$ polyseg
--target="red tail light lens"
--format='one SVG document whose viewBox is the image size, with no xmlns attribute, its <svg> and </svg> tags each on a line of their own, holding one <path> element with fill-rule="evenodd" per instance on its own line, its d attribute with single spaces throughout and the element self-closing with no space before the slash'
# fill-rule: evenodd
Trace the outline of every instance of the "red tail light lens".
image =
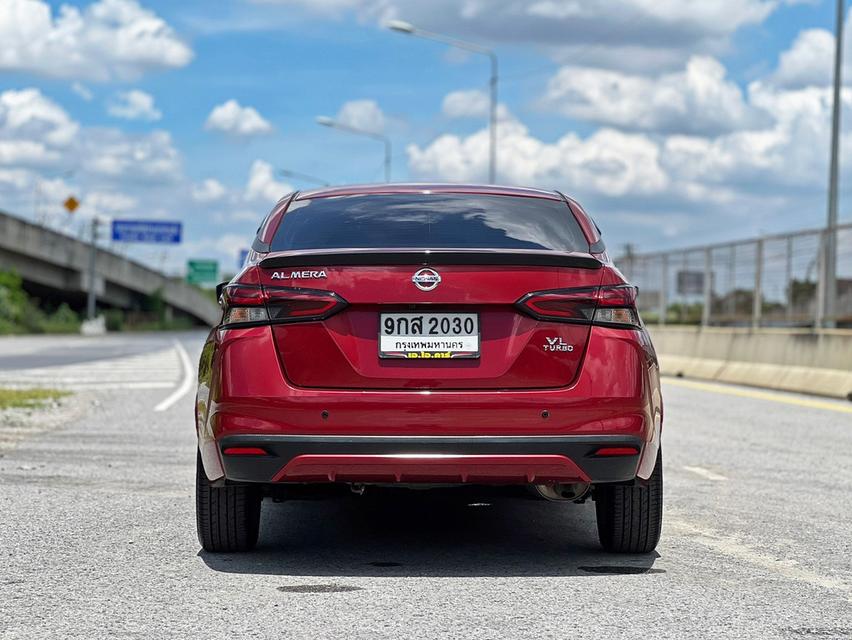
<svg viewBox="0 0 852 640">
<path fill-rule="evenodd" d="M 598 293 L 598 307 L 632 307 L 635 305 L 638 293 L 638 288 L 631 285 L 619 285 L 617 286 L 604 286 L 599 288 Z"/>
<path fill-rule="evenodd" d="M 285 322 L 319 320 L 327 318 L 345 307 L 346 303 L 343 299 L 332 292 L 325 291 L 289 288 L 278 288 L 276 289 L 265 289 L 267 308 L 271 322 Z"/>
<path fill-rule="evenodd" d="M 599 324 L 621 328 L 641 328 L 641 321 L 635 307 L 638 289 L 630 284 L 592 288 L 555 290 L 530 293 L 519 300 L 515 305 L 526 313 L 540 320 L 549 321 Z"/>
<path fill-rule="evenodd" d="M 239 306 L 254 306 L 263 304 L 263 292 L 261 286 L 259 273 L 257 267 L 249 266 L 237 275 L 232 282 L 226 285 L 222 291 L 220 301 L 223 307 L 228 308 Z"/>
<path fill-rule="evenodd" d="M 226 326 L 323 320 L 343 309 L 347 303 L 340 296 L 328 291 L 292 288 L 270 288 L 261 286 L 256 267 L 249 267 L 237 277 L 236 281 L 222 289 L 221 302 L 225 310 L 222 324 Z"/>
<path fill-rule="evenodd" d="M 572 322 L 588 322 L 592 320 L 596 304 L 596 288 L 585 288 L 537 292 L 529 294 L 518 301 L 517 306 L 527 313 L 541 320 L 546 320 Z"/>
<path fill-rule="evenodd" d="M 225 287 L 222 292 L 222 303 L 226 307 L 262 305 L 264 301 L 263 294 L 263 290 L 258 286 L 239 284 L 230 284 Z"/>
</svg>

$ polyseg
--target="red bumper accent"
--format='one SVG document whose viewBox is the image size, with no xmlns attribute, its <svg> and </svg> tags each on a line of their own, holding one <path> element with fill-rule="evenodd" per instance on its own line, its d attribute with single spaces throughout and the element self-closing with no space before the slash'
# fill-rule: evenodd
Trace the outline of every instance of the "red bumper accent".
<svg viewBox="0 0 852 640">
<path fill-rule="evenodd" d="M 589 477 L 570 459 L 561 455 L 364 455 L 306 454 L 297 456 L 285 465 L 273 478 L 273 482 L 324 482 L 347 481 L 373 482 L 502 483 L 589 482 Z"/>
</svg>

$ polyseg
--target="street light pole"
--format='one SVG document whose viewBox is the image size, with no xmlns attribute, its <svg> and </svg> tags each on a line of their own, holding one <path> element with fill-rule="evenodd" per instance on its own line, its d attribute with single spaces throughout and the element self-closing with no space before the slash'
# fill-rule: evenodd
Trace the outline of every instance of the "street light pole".
<svg viewBox="0 0 852 640">
<path fill-rule="evenodd" d="M 497 165 L 498 86 L 498 62 L 496 53 L 492 50 L 477 44 L 457 39 L 421 29 L 407 22 L 399 20 L 390 20 L 386 26 L 393 31 L 437 41 L 457 48 L 487 56 L 490 61 L 490 78 L 489 82 L 490 94 L 489 139 L 489 183 L 496 183 Z"/>
<path fill-rule="evenodd" d="M 315 121 L 321 125 L 347 132 L 368 137 L 380 141 L 384 144 L 384 168 L 385 182 L 391 182 L 392 146 L 390 138 L 387 136 L 377 132 L 362 129 L 345 124 L 326 116 L 318 116 Z"/>
<path fill-rule="evenodd" d="M 281 176 L 294 178 L 305 181 L 321 185 L 322 186 L 329 186 L 330 182 L 321 178 L 299 172 L 286 169 L 278 169 L 278 172 Z"/>
<path fill-rule="evenodd" d="M 491 65 L 490 90 L 490 124 L 489 131 L 490 135 L 489 174 L 489 184 L 496 184 L 497 158 L 498 94 L 498 64 L 496 54 L 490 50 L 488 53 Z"/>
<path fill-rule="evenodd" d="M 844 16 L 845 0 L 836 0 L 835 50 L 831 148 L 829 178 L 828 211 L 823 264 L 824 268 L 823 275 L 823 324 L 827 327 L 835 327 L 837 288 L 836 274 L 837 266 L 837 232 L 838 210 L 839 154 L 841 115 L 841 100 Z"/>
</svg>

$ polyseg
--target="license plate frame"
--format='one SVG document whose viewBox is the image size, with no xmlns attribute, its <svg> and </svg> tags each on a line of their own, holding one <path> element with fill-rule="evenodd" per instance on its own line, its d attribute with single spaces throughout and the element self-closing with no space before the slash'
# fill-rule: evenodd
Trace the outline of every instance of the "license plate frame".
<svg viewBox="0 0 852 640">
<path fill-rule="evenodd" d="M 379 319 L 377 347 L 379 359 L 392 359 L 426 361 L 435 361 L 461 359 L 479 359 L 481 347 L 481 334 L 480 315 L 476 312 L 428 311 L 430 312 L 380 312 Z M 455 318 L 459 318 L 462 333 L 457 335 L 448 335 L 440 329 L 444 318 L 448 319 L 450 330 L 455 324 Z M 403 318 L 407 320 L 408 333 L 402 334 L 395 332 L 401 326 L 397 320 Z M 394 333 L 385 333 L 385 324 L 388 317 L 394 320 Z M 430 333 L 430 318 L 436 318 L 438 333 Z M 419 333 L 410 333 L 417 326 L 412 321 L 419 318 Z M 472 330 L 467 330 L 467 320 L 472 320 L 473 326 Z M 386 348 L 395 340 L 394 348 Z M 417 342 L 424 346 L 416 347 Z M 405 346 L 400 348 L 402 342 Z"/>
</svg>

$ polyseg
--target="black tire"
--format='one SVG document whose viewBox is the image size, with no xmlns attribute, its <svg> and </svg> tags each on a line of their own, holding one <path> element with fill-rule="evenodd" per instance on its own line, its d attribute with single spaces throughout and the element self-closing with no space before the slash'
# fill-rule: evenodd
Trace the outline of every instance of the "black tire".
<svg viewBox="0 0 852 640">
<path fill-rule="evenodd" d="M 597 488 L 595 494 L 597 525 L 600 542 L 606 551 L 618 553 L 649 553 L 655 549 L 659 541 L 662 522 L 663 494 L 662 451 L 660 451 L 652 474 L 646 484 L 633 486 L 604 485 Z"/>
<path fill-rule="evenodd" d="M 211 552 L 225 552 L 248 551 L 255 547 L 258 536 L 262 496 L 256 487 L 233 485 L 218 487 L 212 487 L 204 471 L 200 454 L 197 457 L 196 486 L 196 514 L 198 539 L 204 550 Z"/>
</svg>

